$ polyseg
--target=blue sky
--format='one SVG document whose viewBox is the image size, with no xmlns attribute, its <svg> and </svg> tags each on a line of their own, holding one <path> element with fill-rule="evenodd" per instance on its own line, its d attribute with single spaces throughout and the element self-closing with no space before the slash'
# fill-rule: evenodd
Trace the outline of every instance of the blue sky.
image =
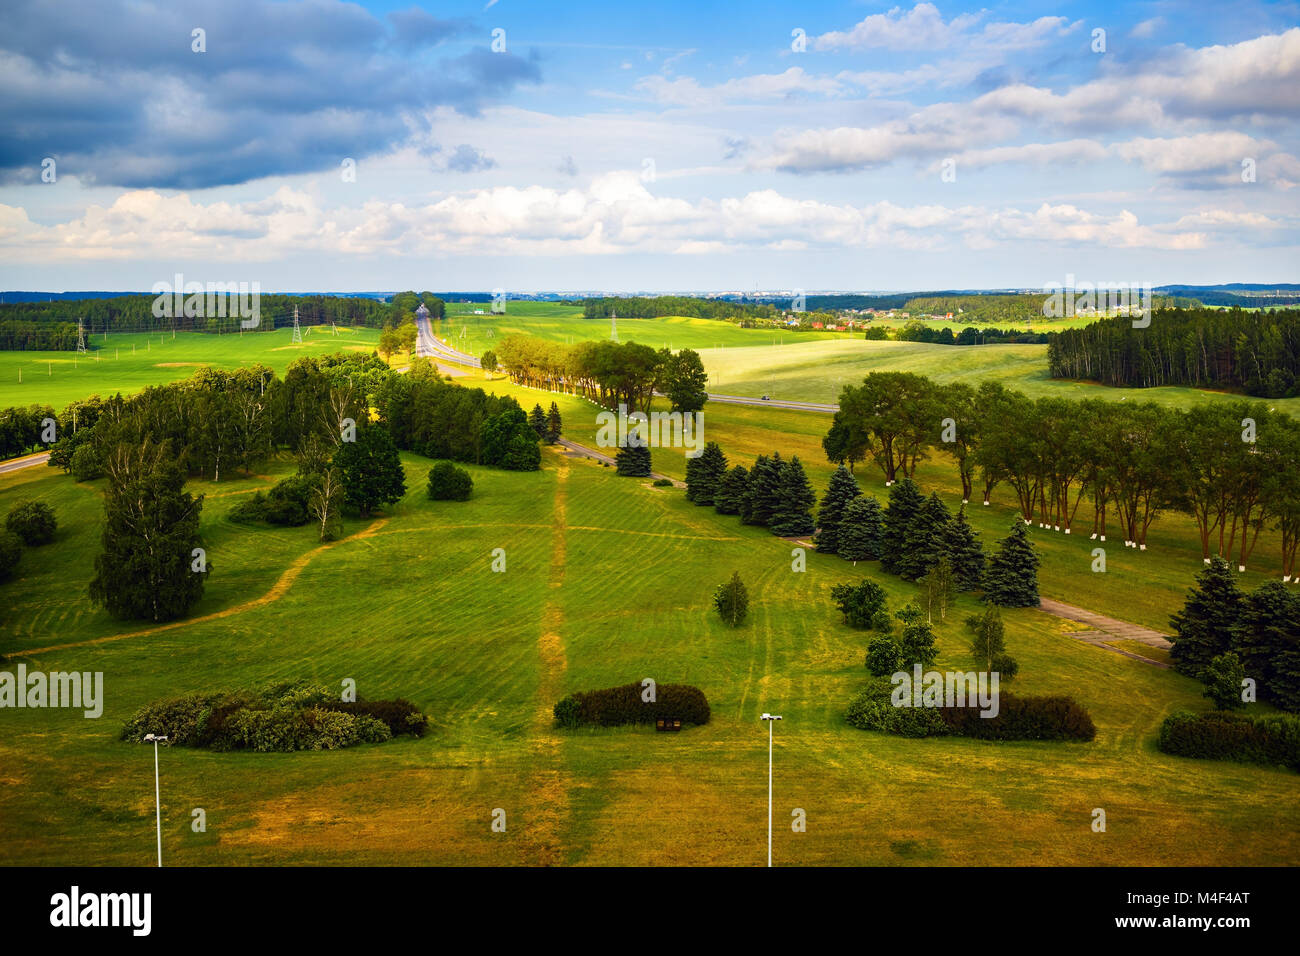
<svg viewBox="0 0 1300 956">
<path fill-rule="evenodd" d="M 264 291 L 423 289 L 592 290 L 862 290 L 1045 286 L 1070 276 L 1093 282 L 1195 283 L 1300 280 L 1300 9 L 1295 2 L 990 4 L 486 2 L 418 5 L 300 0 L 16 2 L 6 5 L 0 55 L 0 287 L 11 289 L 146 289 L 181 272 L 190 281 L 258 281 Z"/>
</svg>

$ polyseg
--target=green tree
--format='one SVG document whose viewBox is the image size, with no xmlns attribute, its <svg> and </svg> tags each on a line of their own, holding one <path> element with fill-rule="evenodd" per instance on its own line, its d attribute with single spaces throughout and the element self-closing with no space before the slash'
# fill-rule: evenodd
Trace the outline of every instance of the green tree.
<svg viewBox="0 0 1300 956">
<path fill-rule="evenodd" d="M 908 580 L 917 580 L 940 559 L 947 536 L 947 532 L 952 520 L 951 514 L 936 493 L 932 493 L 917 510 L 903 533 L 903 546 L 892 561 L 895 573 Z"/>
<path fill-rule="evenodd" d="M 843 559 L 854 561 L 879 559 L 882 552 L 883 512 L 875 496 L 861 495 L 852 499 L 844 508 L 839 525 L 837 551 Z"/>
<path fill-rule="evenodd" d="M 1212 659 L 1230 650 L 1234 634 L 1242 620 L 1243 600 L 1228 562 L 1217 556 L 1197 576 L 1195 585 L 1189 590 L 1183 609 L 1170 618 L 1174 630 L 1170 654 L 1175 670 L 1188 676 L 1198 677 Z"/>
<path fill-rule="evenodd" d="M 970 524 L 963 504 L 948 526 L 942 548 L 942 554 L 951 562 L 956 587 L 962 591 L 978 590 L 982 585 L 986 563 L 986 557 L 979 543 L 977 534 Z"/>
<path fill-rule="evenodd" d="M 702 409 L 707 400 L 707 374 L 698 353 L 690 349 L 682 349 L 666 362 L 664 389 L 674 411 L 693 413 Z"/>
<path fill-rule="evenodd" d="M 354 441 L 340 442 L 333 459 L 333 467 L 338 469 L 344 488 L 344 501 L 348 506 L 356 508 L 362 518 L 369 517 L 374 508 L 399 501 L 405 492 L 405 475 L 398 451 L 386 426 L 382 422 L 359 423 Z"/>
<path fill-rule="evenodd" d="M 481 357 L 480 362 L 482 369 L 490 374 L 495 372 L 499 369 L 497 353 L 490 349 L 484 352 Z"/>
<path fill-rule="evenodd" d="M 713 605 L 725 623 L 732 627 L 738 627 L 746 618 L 748 607 L 748 597 L 747 590 L 738 572 L 733 572 L 731 579 L 726 583 L 718 586 L 715 590 L 713 598 Z"/>
<path fill-rule="evenodd" d="M 1241 659 L 1248 675 L 1255 678 L 1262 698 L 1285 710 L 1300 711 L 1300 595 L 1290 590 L 1282 582 L 1274 580 L 1265 583 L 1244 598 L 1240 619 L 1233 635 L 1233 649 Z"/>
<path fill-rule="evenodd" d="M 4 525 L 8 531 L 18 535 L 27 546 L 37 546 L 48 543 L 53 540 L 57 527 L 57 520 L 52 509 L 42 501 L 19 501 L 9 512 Z"/>
<path fill-rule="evenodd" d="M 839 550 L 839 529 L 845 507 L 854 499 L 862 495 L 857 481 L 842 463 L 832 475 L 818 513 L 818 527 L 814 541 L 819 552 L 834 554 Z"/>
<path fill-rule="evenodd" d="M 938 654 L 933 631 L 921 608 L 913 603 L 896 612 L 896 617 L 904 623 L 903 631 L 898 641 L 902 669 L 911 671 L 918 662 L 924 670 L 932 665 Z"/>
<path fill-rule="evenodd" d="M 749 482 L 741 514 L 743 523 L 767 526 L 781 501 L 781 486 L 783 473 L 788 464 L 782 460 L 779 452 L 774 452 L 771 457 L 760 455 L 749 473 Z"/>
<path fill-rule="evenodd" d="M 920 580 L 922 600 L 927 616 L 927 620 L 932 620 L 935 613 L 943 620 L 955 597 L 955 581 L 952 567 L 946 556 L 940 556 L 939 560 L 934 564 Z"/>
<path fill-rule="evenodd" d="M 896 639 L 890 635 L 882 635 L 872 639 L 869 643 L 865 661 L 867 669 L 873 676 L 882 677 L 887 677 L 899 671 L 902 661 L 902 656 Z"/>
<path fill-rule="evenodd" d="M 562 437 L 562 421 L 560 412 L 557 404 L 553 401 L 550 406 L 547 418 L 547 429 L 545 437 L 545 441 L 549 444 L 554 444 Z"/>
<path fill-rule="evenodd" d="M 544 439 L 547 431 L 547 421 L 546 416 L 539 404 L 535 404 L 534 408 L 529 414 L 529 424 L 537 435 L 539 440 Z"/>
<path fill-rule="evenodd" d="M 1037 571 L 1040 561 L 1039 557 L 1029 538 L 1023 520 L 1014 519 L 1010 535 L 1002 541 L 998 553 L 991 559 L 985 576 L 984 589 L 986 599 L 996 605 L 1003 607 L 1038 607 Z"/>
<path fill-rule="evenodd" d="M 686 458 L 686 499 L 702 506 L 712 506 L 722 483 L 727 474 L 727 460 L 719 445 L 714 442 L 708 442 L 699 456 Z"/>
<path fill-rule="evenodd" d="M 639 477 L 649 477 L 652 472 L 651 454 L 649 448 L 642 444 L 634 444 L 629 441 L 620 448 L 615 457 L 617 473 L 622 476 Z"/>
<path fill-rule="evenodd" d="M 326 468 L 316 475 L 308 500 L 308 512 L 317 525 L 319 533 L 319 539 L 323 542 L 336 540 L 342 533 L 342 522 L 343 482 L 338 470 L 333 468 Z"/>
<path fill-rule="evenodd" d="M 986 663 L 986 670 L 992 670 L 996 658 L 1005 653 L 1005 632 L 999 609 L 995 606 L 987 606 L 983 613 L 968 617 L 965 622 L 967 628 L 972 631 L 971 654 Z"/>
<path fill-rule="evenodd" d="M 167 445 L 147 441 L 138 445 L 118 445 L 107 453 L 106 471 L 109 479 L 105 495 L 105 522 L 102 538 L 103 550 L 95 560 L 95 574 L 89 589 L 91 600 L 107 609 L 114 617 L 159 622 L 183 617 L 201 596 L 212 565 L 199 550 L 204 546 L 198 530 L 203 500 L 184 491 L 184 475 Z"/>
<path fill-rule="evenodd" d="M 1200 674 L 1200 678 L 1205 686 L 1204 697 L 1211 699 L 1218 710 L 1234 710 L 1243 708 L 1245 704 L 1242 698 L 1243 682 L 1246 676 L 1246 672 L 1238 655 L 1230 651 L 1213 657 Z"/>
<path fill-rule="evenodd" d="M 808 535 L 815 531 L 815 523 L 811 512 L 816 502 L 815 495 L 798 457 L 794 455 L 782 470 L 778 492 L 778 502 L 771 516 L 769 527 L 774 534 L 785 537 Z"/>
<path fill-rule="evenodd" d="M 435 464 L 428 473 L 427 497 L 432 500 L 452 500 L 461 501 L 468 500 L 471 496 L 473 484 L 470 473 L 448 461 L 442 461 Z"/>
<path fill-rule="evenodd" d="M 747 470 L 742 466 L 736 465 L 727 472 L 714 495 L 714 505 L 716 513 L 728 515 L 740 515 L 749 482 Z"/>
<path fill-rule="evenodd" d="M 844 622 L 853 627 L 888 632 L 891 626 L 887 606 L 887 596 L 883 589 L 876 582 L 864 578 L 856 584 L 843 583 L 834 586 L 831 591 L 832 600 L 844 616 Z"/>
<path fill-rule="evenodd" d="M 7 530 L 0 532 L 0 581 L 6 580 L 11 576 L 21 559 L 23 551 L 23 543 L 21 538 L 16 534 Z"/>
<path fill-rule="evenodd" d="M 905 478 L 891 487 L 888 504 L 884 511 L 880 555 L 882 569 L 890 573 L 899 573 L 907 558 L 905 551 L 908 533 L 913 521 L 925 502 L 916 484 L 909 478 Z"/>
</svg>

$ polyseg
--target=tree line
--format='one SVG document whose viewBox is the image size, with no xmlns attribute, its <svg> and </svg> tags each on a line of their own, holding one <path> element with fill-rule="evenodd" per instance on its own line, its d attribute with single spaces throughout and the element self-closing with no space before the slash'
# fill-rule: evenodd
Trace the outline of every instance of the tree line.
<svg viewBox="0 0 1300 956">
<path fill-rule="evenodd" d="M 498 363 L 516 384 L 579 395 L 611 410 L 625 404 L 629 411 L 649 411 L 656 391 L 666 395 L 674 411 L 696 412 L 707 402 L 707 375 L 697 352 L 686 348 L 675 352 L 632 342 L 584 341 L 569 345 L 522 334 L 512 334 L 502 339 L 492 354 L 493 364 Z"/>
<path fill-rule="evenodd" d="M 1153 315 L 1149 328 L 1134 328 L 1130 319 L 1123 317 L 1103 320 L 1079 329 L 1062 330 L 1053 337 L 1047 353 L 1051 377 L 1093 380 L 1109 385 L 1131 387 L 1182 386 L 1241 389 L 1249 395 L 1270 398 L 1300 395 L 1300 310 L 1288 309 L 1269 312 L 1217 311 L 1202 309 L 1165 309 Z"/>
<path fill-rule="evenodd" d="M 680 296 L 659 296 L 655 297 L 607 297 L 583 300 L 583 317 L 589 319 L 607 319 L 613 316 L 647 318 L 682 316 L 737 322 L 746 319 L 777 319 L 781 313 L 775 306 L 767 304 L 744 304 L 723 299 Z"/>
<path fill-rule="evenodd" d="M 1300 422 L 1259 402 L 1215 403 L 1181 410 L 1148 403 L 1046 398 L 1035 401 L 991 381 L 974 388 L 959 382 L 943 385 L 911 373 L 870 373 L 860 386 L 846 386 L 823 446 L 830 461 L 850 466 L 867 460 L 879 468 L 887 483 L 914 476 L 917 464 L 936 450 L 948 451 L 958 470 L 965 503 L 979 490 L 986 505 L 999 484 L 1012 490 L 1023 521 L 1070 534 L 1086 502 L 1092 519 L 1091 536 L 1103 540 L 1117 530 L 1126 546 L 1145 550 L 1150 527 L 1164 511 L 1181 511 L 1196 520 L 1204 561 L 1218 554 L 1245 568 L 1262 533 L 1279 532 L 1284 580 L 1295 576 L 1300 517 Z"/>
</svg>

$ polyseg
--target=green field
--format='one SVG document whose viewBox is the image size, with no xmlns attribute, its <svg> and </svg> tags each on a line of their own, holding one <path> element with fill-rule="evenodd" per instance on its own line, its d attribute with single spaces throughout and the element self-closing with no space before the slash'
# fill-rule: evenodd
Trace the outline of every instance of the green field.
<svg viewBox="0 0 1300 956">
<path fill-rule="evenodd" d="M 261 362 L 281 375 L 290 363 L 301 355 L 319 355 L 359 348 L 369 352 L 378 344 L 379 330 L 360 328 L 339 328 L 336 335 L 328 326 L 306 331 L 302 344 L 292 343 L 292 329 L 225 335 L 197 333 L 125 333 L 91 336 L 88 353 L 80 355 L 65 351 L 0 351 L 0 407 L 46 403 L 57 408 L 92 395 L 133 394 L 148 386 L 186 379 L 202 364 L 229 370 Z"/>
<path fill-rule="evenodd" d="M 1072 693 L 1091 711 L 1100 731 L 1094 744 L 993 744 L 956 740 L 907 740 L 853 730 L 843 722 L 844 706 L 864 681 L 865 634 L 842 626 L 826 597 L 833 583 L 870 574 L 900 606 L 916 589 L 875 569 L 811 553 L 806 574 L 790 571 L 790 543 L 686 503 L 680 490 L 660 489 L 551 449 L 539 475 L 474 468 L 475 498 L 466 504 L 428 502 L 421 493 L 428 461 L 407 455 L 408 497 L 375 521 L 349 523 L 347 538 L 322 548 L 310 528 L 249 530 L 224 518 L 235 502 L 290 469 L 281 459 L 262 476 L 191 487 L 208 495 L 202 525 L 214 574 L 190 621 L 158 631 L 112 621 L 84 598 L 99 534 L 100 490 L 41 468 L 0 477 L 0 509 L 26 495 L 50 502 L 62 522 L 56 542 L 27 552 L 17 578 L 6 585 L 2 650 L 34 668 L 104 671 L 107 703 L 98 721 L 65 711 L 6 710 L 0 752 L 0 854 L 5 863 L 153 865 L 152 753 L 116 739 L 121 723 L 139 705 L 167 694 L 306 676 L 334 686 L 351 677 L 363 696 L 408 696 L 433 716 L 428 737 L 333 752 L 283 755 L 166 750 L 161 753 L 164 858 L 168 864 L 762 864 L 765 847 L 765 710 L 784 714 L 776 736 L 777 864 L 1283 864 L 1300 852 L 1297 775 L 1273 769 L 1166 757 L 1154 749 L 1154 730 L 1170 709 L 1206 707 L 1193 681 L 1071 640 L 1062 622 L 1034 610 L 1008 612 L 1008 644 L 1023 667 L 1017 690 Z M 566 692 L 647 678 L 700 685 L 713 704 L 713 722 L 674 736 L 639 730 L 556 732 L 548 719 L 551 705 Z M 709 608 L 710 589 L 733 570 L 742 572 L 754 599 L 749 623 L 733 632 Z M 940 668 L 971 666 L 958 620 L 975 607 L 968 597 L 939 629 Z M 808 811 L 807 834 L 780 824 L 797 807 Z M 507 573 L 488 570 L 496 547 L 507 549 Z M 1089 829 L 1097 806 L 1109 815 L 1105 835 Z M 207 833 L 189 829 L 195 807 L 207 811 Z M 489 830 L 495 807 L 507 812 L 506 834 Z"/>
</svg>

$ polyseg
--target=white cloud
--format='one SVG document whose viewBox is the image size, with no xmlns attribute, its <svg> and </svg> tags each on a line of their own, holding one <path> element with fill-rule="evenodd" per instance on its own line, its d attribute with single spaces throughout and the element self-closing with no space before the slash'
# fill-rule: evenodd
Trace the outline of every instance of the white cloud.
<svg viewBox="0 0 1300 956">
<path fill-rule="evenodd" d="M 817 50 L 884 48 L 895 50 L 947 49 L 962 45 L 1012 50 L 1038 46 L 1053 38 L 1073 31 L 1079 24 L 1069 24 L 1065 17 L 1045 16 L 1029 23 L 1000 22 L 987 24 L 981 31 L 975 29 L 984 14 L 961 14 L 946 22 L 934 4 L 923 1 L 908 11 L 896 7 L 883 14 L 871 14 L 847 31 L 832 31 L 814 38 L 813 47 Z"/>
</svg>

